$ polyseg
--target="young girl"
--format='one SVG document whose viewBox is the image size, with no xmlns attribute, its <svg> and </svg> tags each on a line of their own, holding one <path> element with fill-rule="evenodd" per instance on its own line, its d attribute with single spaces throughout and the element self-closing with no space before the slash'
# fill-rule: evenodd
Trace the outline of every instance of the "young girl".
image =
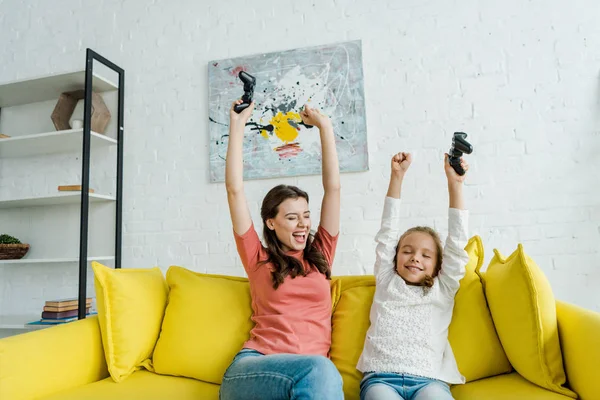
<svg viewBox="0 0 600 400">
<path fill-rule="evenodd" d="M 220 390 L 220 400 L 237 399 L 343 399 L 341 376 L 329 358 L 331 339 L 331 314 L 330 275 L 339 233 L 340 193 L 339 168 L 332 125 L 330 119 L 306 105 L 301 114 L 302 121 L 319 129 L 322 149 L 322 176 L 324 192 L 320 223 L 315 235 L 311 235 L 311 221 L 307 193 L 294 186 L 279 185 L 271 189 L 264 198 L 261 211 L 266 248 L 261 244 L 249 213 L 243 188 L 243 172 L 242 145 L 245 125 L 252 112 L 254 104 L 238 114 L 232 110 L 238 99 L 230 111 L 230 132 L 226 164 L 226 184 L 230 211 L 237 249 L 249 279 L 252 301 L 254 327 L 248 340 L 225 372 Z"/>
<path fill-rule="evenodd" d="M 411 163 L 411 154 L 399 153 L 392 158 L 390 182 L 384 206 L 381 227 L 375 239 L 377 243 L 374 273 L 376 278 L 376 290 L 370 314 L 371 323 L 357 367 L 364 375 L 360 387 L 360 400 L 386 400 L 391 399 L 416 400 L 433 399 L 438 400 L 453 399 L 448 384 L 464 383 L 464 378 L 458 370 L 448 339 L 448 328 L 451 321 L 455 295 L 464 274 L 464 267 L 468 261 L 468 256 L 464 249 L 467 243 L 468 212 L 464 205 L 462 189 L 465 176 L 458 175 L 450 165 L 446 153 L 444 167 L 448 184 L 449 200 L 448 235 L 444 248 L 436 231 L 426 227 L 414 227 L 401 234 L 400 203 L 401 187 L 404 176 Z M 461 158 L 461 165 L 468 171 L 468 164 Z"/>
</svg>

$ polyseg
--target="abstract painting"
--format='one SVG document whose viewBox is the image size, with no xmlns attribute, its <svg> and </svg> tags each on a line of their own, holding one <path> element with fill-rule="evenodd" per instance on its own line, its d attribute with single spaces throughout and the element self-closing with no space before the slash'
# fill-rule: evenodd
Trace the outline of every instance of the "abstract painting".
<svg viewBox="0 0 600 400">
<path fill-rule="evenodd" d="M 316 127 L 310 128 L 303 124 L 299 114 L 305 104 L 318 109 L 332 120 L 341 172 L 355 172 L 368 170 L 368 156 L 361 40 L 243 57 L 211 61 L 208 65 L 209 95 L 210 173 L 211 182 L 223 182 L 229 130 L 229 110 L 233 101 L 242 97 L 243 85 L 237 76 L 242 69 L 256 78 L 254 93 L 255 108 L 245 127 L 243 150 L 244 166 L 244 179 L 258 179 L 317 174 L 321 173 L 321 149 L 319 132 Z"/>
</svg>

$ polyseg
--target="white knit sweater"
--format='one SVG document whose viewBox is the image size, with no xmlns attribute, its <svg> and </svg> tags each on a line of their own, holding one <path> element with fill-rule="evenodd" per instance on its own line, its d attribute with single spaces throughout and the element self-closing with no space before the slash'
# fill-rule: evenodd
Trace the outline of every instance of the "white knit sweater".
<svg viewBox="0 0 600 400">
<path fill-rule="evenodd" d="M 450 208 L 448 218 L 448 234 L 444 248 L 442 267 L 431 288 L 408 285 L 395 271 L 394 260 L 396 248 L 401 235 L 400 206 L 401 200 L 386 196 L 381 227 L 375 239 L 377 243 L 375 268 L 376 290 L 370 314 L 371 325 L 367 332 L 363 350 L 356 368 L 362 372 L 388 372 L 403 373 L 436 379 L 452 384 L 464 383 L 465 379 L 459 371 L 448 338 L 448 328 L 451 322 L 455 295 L 459 287 L 459 282 L 464 275 L 464 269 L 469 259 L 464 249 L 468 241 L 468 211 Z"/>
</svg>

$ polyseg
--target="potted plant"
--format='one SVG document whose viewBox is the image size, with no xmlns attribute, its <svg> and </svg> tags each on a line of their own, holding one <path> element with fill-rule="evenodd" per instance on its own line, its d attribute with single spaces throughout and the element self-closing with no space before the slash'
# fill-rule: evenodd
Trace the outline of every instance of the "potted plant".
<svg viewBox="0 0 600 400">
<path fill-rule="evenodd" d="M 0 237 L 0 259 L 9 260 L 17 259 L 21 259 L 28 252 L 29 248 L 29 244 L 24 244 L 18 239 L 12 236 L 3 233 Z"/>
</svg>

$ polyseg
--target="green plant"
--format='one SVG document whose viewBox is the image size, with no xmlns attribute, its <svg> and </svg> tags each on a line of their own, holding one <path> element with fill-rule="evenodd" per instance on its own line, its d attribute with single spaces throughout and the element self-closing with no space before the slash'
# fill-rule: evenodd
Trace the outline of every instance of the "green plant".
<svg viewBox="0 0 600 400">
<path fill-rule="evenodd" d="M 0 234 L 0 244 L 21 244 L 21 241 L 18 239 L 12 236 L 6 234 L 2 234 L 1 236 Z"/>
</svg>

